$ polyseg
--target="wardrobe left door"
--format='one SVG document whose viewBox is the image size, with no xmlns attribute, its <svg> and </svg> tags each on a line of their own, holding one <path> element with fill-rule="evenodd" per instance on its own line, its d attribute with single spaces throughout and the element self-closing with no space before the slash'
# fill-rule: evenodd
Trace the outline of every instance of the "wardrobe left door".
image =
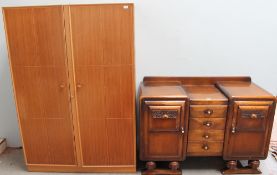
<svg viewBox="0 0 277 175">
<path fill-rule="evenodd" d="M 27 165 L 54 165 L 75 165 L 76 161 L 70 100 L 70 94 L 68 76 L 64 27 L 63 6 L 48 6 L 46 7 L 30 7 L 4 8 L 5 23 L 11 70 L 13 79 L 14 90 L 19 121 L 25 157 Z"/>
</svg>

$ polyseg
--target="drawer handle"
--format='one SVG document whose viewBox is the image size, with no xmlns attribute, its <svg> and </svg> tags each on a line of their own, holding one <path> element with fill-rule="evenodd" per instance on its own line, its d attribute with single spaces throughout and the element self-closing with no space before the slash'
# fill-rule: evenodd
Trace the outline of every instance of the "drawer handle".
<svg viewBox="0 0 277 175">
<path fill-rule="evenodd" d="M 203 138 L 208 139 L 211 137 L 207 134 L 205 134 L 204 133 Z"/>
<path fill-rule="evenodd" d="M 250 118 L 253 119 L 259 118 L 258 117 L 258 115 L 253 113 L 254 114 L 251 114 Z"/>
<path fill-rule="evenodd" d="M 166 114 L 165 114 L 161 117 L 167 119 L 170 117 Z"/>
<path fill-rule="evenodd" d="M 214 124 L 210 121 L 205 121 L 207 122 L 203 122 L 203 125 L 207 127 L 210 127 Z"/>
<path fill-rule="evenodd" d="M 202 147 L 202 149 L 207 150 L 209 150 L 209 146 L 206 144 L 205 143 Z"/>
<path fill-rule="evenodd" d="M 213 114 L 213 110 L 211 109 L 207 109 L 203 112 L 208 115 L 212 115 Z"/>
</svg>

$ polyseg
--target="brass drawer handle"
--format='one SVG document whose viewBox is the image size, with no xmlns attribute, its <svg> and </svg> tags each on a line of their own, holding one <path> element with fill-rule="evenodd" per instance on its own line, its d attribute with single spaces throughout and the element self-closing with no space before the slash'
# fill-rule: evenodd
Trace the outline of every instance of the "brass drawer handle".
<svg viewBox="0 0 277 175">
<path fill-rule="evenodd" d="M 207 127 L 210 127 L 214 124 L 210 121 L 206 121 L 202 123 L 204 124 L 203 125 Z"/>
<path fill-rule="evenodd" d="M 212 115 L 213 114 L 213 110 L 211 109 L 206 109 L 204 112 L 204 114 L 208 115 Z"/>
<path fill-rule="evenodd" d="M 209 146 L 206 144 L 205 143 L 202 147 L 202 149 L 207 150 L 209 150 Z"/>
<path fill-rule="evenodd" d="M 207 134 L 205 134 L 204 133 L 203 138 L 208 139 L 211 137 Z"/>
<path fill-rule="evenodd" d="M 254 114 L 251 114 L 250 118 L 253 119 L 259 118 L 258 117 L 258 115 L 253 113 Z"/>
<path fill-rule="evenodd" d="M 161 117 L 166 119 L 170 117 L 166 114 L 165 114 Z"/>
</svg>

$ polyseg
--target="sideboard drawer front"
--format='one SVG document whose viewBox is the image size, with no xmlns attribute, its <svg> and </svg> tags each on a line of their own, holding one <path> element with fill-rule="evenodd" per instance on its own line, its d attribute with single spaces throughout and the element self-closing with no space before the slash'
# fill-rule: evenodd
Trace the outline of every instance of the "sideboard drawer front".
<svg viewBox="0 0 277 175">
<path fill-rule="evenodd" d="M 217 118 L 224 118 L 226 117 L 227 109 L 227 105 L 191 105 L 190 108 L 190 117 L 195 118 L 210 118 L 208 117 Z"/>
<path fill-rule="evenodd" d="M 191 118 L 189 121 L 189 130 L 220 130 L 224 130 L 225 128 L 225 118 L 208 118 L 210 119 L 202 118 Z"/>
<path fill-rule="evenodd" d="M 264 131 L 266 126 L 267 116 L 268 116 L 269 106 L 239 106 L 238 109 L 238 115 L 237 119 L 236 126 L 237 131 Z"/>
<path fill-rule="evenodd" d="M 148 118 L 149 124 L 149 130 L 152 131 L 179 131 L 181 122 L 180 123 L 181 117 L 181 106 L 149 106 L 149 114 Z"/>
<path fill-rule="evenodd" d="M 222 130 L 190 130 L 189 132 L 188 139 L 189 143 L 191 141 L 223 141 L 224 139 L 224 132 L 226 131 Z"/>
<path fill-rule="evenodd" d="M 223 142 L 189 142 L 187 151 L 188 155 L 197 156 L 218 156 L 222 155 L 223 147 Z"/>
</svg>

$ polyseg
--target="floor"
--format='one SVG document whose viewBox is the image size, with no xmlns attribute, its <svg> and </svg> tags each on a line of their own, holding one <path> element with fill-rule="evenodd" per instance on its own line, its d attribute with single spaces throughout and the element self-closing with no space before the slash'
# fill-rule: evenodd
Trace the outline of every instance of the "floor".
<svg viewBox="0 0 277 175">
<path fill-rule="evenodd" d="M 47 173 L 27 172 L 25 168 L 23 157 L 21 149 L 7 149 L 0 157 L 0 175 L 56 175 L 69 175 L 73 173 Z M 187 158 L 182 164 L 183 174 L 194 175 L 218 175 L 222 174 L 218 171 L 224 167 L 224 163 L 221 158 Z M 261 162 L 260 168 L 264 175 L 277 175 L 277 161 L 273 159 L 273 158 L 270 154 L 267 159 Z M 84 174 L 91 174 L 89 173 L 74 173 L 74 175 Z M 103 173 L 100 175 L 109 175 Z M 113 175 L 119 175 L 118 173 Z M 129 175 L 128 173 L 124 175 Z M 139 172 L 136 174 L 140 174 Z"/>
</svg>

